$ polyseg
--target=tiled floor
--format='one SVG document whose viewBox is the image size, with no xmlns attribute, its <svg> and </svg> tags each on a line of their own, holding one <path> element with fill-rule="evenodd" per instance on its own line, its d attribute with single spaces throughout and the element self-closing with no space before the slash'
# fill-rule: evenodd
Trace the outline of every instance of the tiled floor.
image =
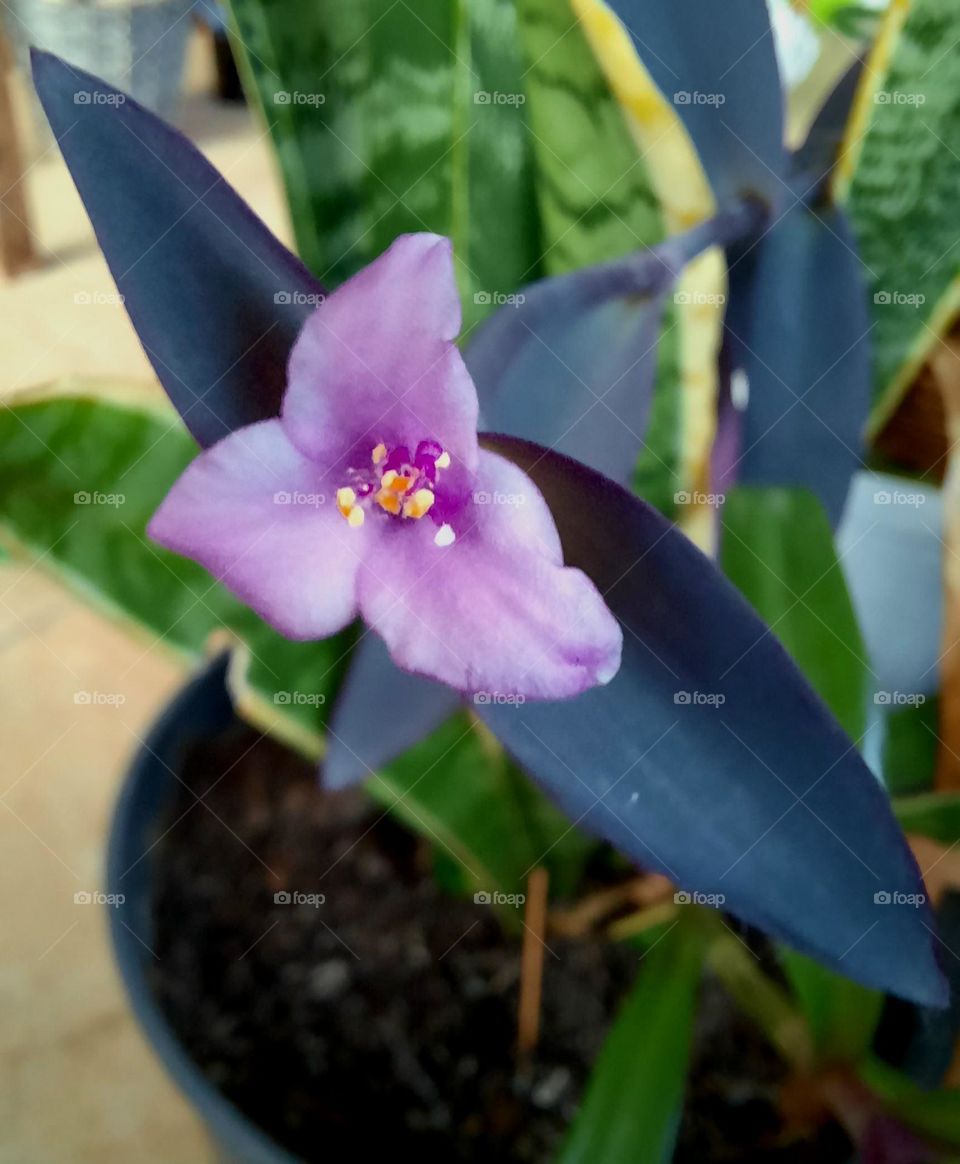
<svg viewBox="0 0 960 1164">
<path fill-rule="evenodd" d="M 123 769 L 145 728 L 181 680 L 177 667 L 161 650 L 151 649 L 81 606 L 31 563 L 7 562 L 0 565 L 0 739 L 0 868 L 4 893 L 0 953 L 0 1164 L 203 1164 L 211 1154 L 191 1110 L 166 1078 L 129 1015 L 111 959 L 103 906 L 75 904 L 74 893 L 101 888 L 105 833 Z M 70 374 L 150 377 L 150 371 L 122 308 L 105 304 L 77 305 L 74 292 L 114 290 L 65 168 L 54 150 L 38 155 L 26 178 L 37 242 L 46 256 L 42 269 L 0 286 L 0 394 Z M 205 43 L 192 44 L 188 94 L 179 122 L 263 217 L 284 236 L 282 205 L 261 127 L 246 110 L 215 105 L 201 93 L 206 67 Z M 124 704 L 77 704 L 77 691 L 112 692 L 124 670 Z"/>
</svg>

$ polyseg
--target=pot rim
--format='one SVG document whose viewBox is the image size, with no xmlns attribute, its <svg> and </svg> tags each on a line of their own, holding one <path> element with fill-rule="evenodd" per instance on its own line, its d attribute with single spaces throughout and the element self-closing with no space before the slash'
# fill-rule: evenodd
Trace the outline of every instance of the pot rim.
<svg viewBox="0 0 960 1164">
<path fill-rule="evenodd" d="M 111 822 L 106 859 L 106 893 L 122 895 L 122 900 L 109 908 L 111 942 L 115 961 L 134 1015 L 164 1067 L 201 1118 L 218 1146 L 246 1164 L 302 1164 L 249 1119 L 208 1080 L 188 1053 L 162 1011 L 149 984 L 146 969 L 151 957 L 150 890 L 153 883 L 151 849 L 156 843 L 155 824 L 176 774 L 176 763 L 188 738 L 205 736 L 229 724 L 234 712 L 225 684 L 229 654 L 222 654 L 193 675 L 161 712 L 135 754 L 125 776 Z"/>
</svg>

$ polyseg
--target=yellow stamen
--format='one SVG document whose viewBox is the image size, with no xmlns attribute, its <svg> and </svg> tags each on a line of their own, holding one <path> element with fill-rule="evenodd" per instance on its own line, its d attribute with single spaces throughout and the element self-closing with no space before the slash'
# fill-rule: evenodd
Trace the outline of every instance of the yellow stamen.
<svg viewBox="0 0 960 1164">
<path fill-rule="evenodd" d="M 375 494 L 374 499 L 378 505 L 387 512 L 394 515 L 399 514 L 401 509 L 401 499 L 396 493 L 391 491 L 388 487 L 380 490 Z"/>
<path fill-rule="evenodd" d="M 384 443 L 380 442 L 374 449 L 372 453 L 372 461 L 374 465 L 378 465 L 387 457 L 387 449 Z"/>
<path fill-rule="evenodd" d="M 356 493 L 351 487 L 342 487 L 337 490 L 336 497 L 337 506 L 342 516 L 348 518 L 355 505 L 356 499 Z"/>
<path fill-rule="evenodd" d="M 354 506 L 350 511 L 347 517 L 348 524 L 353 528 L 359 528 L 364 524 L 365 516 L 364 510 L 359 506 Z"/>
<path fill-rule="evenodd" d="M 425 488 L 420 488 L 404 501 L 402 515 L 407 518 L 420 519 L 429 511 L 435 501 L 435 497 L 432 491 Z"/>
<path fill-rule="evenodd" d="M 437 469 L 445 469 L 449 467 L 451 463 L 451 459 L 449 454 L 447 451 L 443 451 L 435 460 L 435 465 Z"/>
</svg>

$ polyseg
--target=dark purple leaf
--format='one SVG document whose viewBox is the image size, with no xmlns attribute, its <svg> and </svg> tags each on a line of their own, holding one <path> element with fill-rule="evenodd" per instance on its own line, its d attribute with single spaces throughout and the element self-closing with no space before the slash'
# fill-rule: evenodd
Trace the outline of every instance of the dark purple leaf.
<svg viewBox="0 0 960 1164">
<path fill-rule="evenodd" d="M 857 58 L 833 88 L 814 120 L 803 144 L 792 156 L 790 162 L 790 177 L 796 191 L 806 201 L 817 200 L 836 163 L 851 109 L 864 67 L 864 62 Z"/>
<path fill-rule="evenodd" d="M 743 484 L 804 486 L 820 497 L 834 525 L 839 519 L 853 472 L 862 465 L 862 434 L 868 415 L 870 395 L 870 330 L 862 265 L 844 214 L 835 208 L 810 209 L 798 203 L 743 257 L 731 255 L 731 292 L 727 323 L 734 367 L 746 375 L 750 396 L 743 420 L 738 477 Z"/>
<path fill-rule="evenodd" d="M 479 330 L 464 356 L 480 395 L 482 425 L 489 430 L 507 433 L 546 444 L 624 484 L 631 480 L 643 445 L 657 363 L 657 345 L 664 301 L 686 264 L 705 248 L 745 234 L 758 226 L 759 210 L 755 203 L 743 203 L 645 252 L 544 280 L 524 289 L 517 302 L 504 305 Z"/>
<path fill-rule="evenodd" d="M 496 436 L 484 443 L 524 467 L 543 491 L 558 523 L 566 561 L 591 575 L 625 629 L 622 670 L 608 686 L 564 703 L 483 706 L 477 709 L 505 745 L 580 826 L 608 840 L 638 864 L 665 873 L 686 889 L 722 896 L 725 908 L 861 982 L 934 1005 L 943 1004 L 946 990 L 933 953 L 932 915 L 926 905 L 902 902 L 923 892 L 919 873 L 882 790 L 856 750 L 770 631 L 718 570 L 680 531 L 638 498 L 575 462 L 527 442 Z"/>
<path fill-rule="evenodd" d="M 401 671 L 391 660 L 383 640 L 372 632 L 367 632 L 353 651 L 349 673 L 339 692 L 328 729 L 328 748 L 321 772 L 324 785 L 332 789 L 340 789 L 366 778 L 428 735 L 461 706 L 459 693 L 434 681 Z"/>
<path fill-rule="evenodd" d="M 48 54 L 34 50 L 33 65 L 36 88 L 137 333 L 166 391 L 200 445 L 210 445 L 233 430 L 277 413 L 286 378 L 286 362 L 293 340 L 323 290 L 301 263 L 287 251 L 195 147 L 156 116 L 104 82 Z M 96 94 L 98 100 L 76 103 L 77 93 Z"/>
<path fill-rule="evenodd" d="M 637 53 L 668 101 L 672 101 L 692 138 L 720 204 L 738 196 L 757 195 L 775 204 L 782 196 L 786 157 L 783 145 L 783 100 L 766 0 L 738 0 L 734 3 L 719 3 L 715 0 L 609 0 L 609 5 L 629 30 Z"/>
</svg>

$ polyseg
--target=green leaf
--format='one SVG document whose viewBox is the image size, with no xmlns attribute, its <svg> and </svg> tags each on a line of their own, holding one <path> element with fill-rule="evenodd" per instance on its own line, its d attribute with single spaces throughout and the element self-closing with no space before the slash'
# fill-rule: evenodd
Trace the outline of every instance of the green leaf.
<svg viewBox="0 0 960 1164">
<path fill-rule="evenodd" d="M 817 691 L 854 741 L 863 734 L 869 673 L 859 629 L 837 556 L 828 519 L 816 498 L 802 490 L 783 488 L 740 488 L 729 492 L 722 510 L 723 533 L 721 557 L 723 569 L 787 648 Z"/>
<path fill-rule="evenodd" d="M 960 842 L 960 793 L 950 793 L 944 792 L 902 797 L 894 800 L 893 805 L 895 813 L 905 832 L 924 836 L 948 845 Z"/>
<path fill-rule="evenodd" d="M 879 1060 L 870 1060 L 862 1066 L 860 1073 L 862 1080 L 882 1099 L 887 1110 L 909 1128 L 953 1147 L 960 1147 L 960 1090 L 927 1091 Z"/>
<path fill-rule="evenodd" d="M 664 235 L 663 216 L 645 164 L 568 0 L 518 0 L 518 12 L 528 67 L 526 82 L 544 241 L 544 267 L 547 274 L 560 274 L 615 258 L 660 240 Z"/>
<path fill-rule="evenodd" d="M 518 0 L 518 12 L 528 64 L 526 79 L 546 274 L 561 274 L 654 245 L 667 234 L 665 216 L 649 167 L 586 37 L 569 0 Z M 674 494 L 697 483 L 684 480 L 684 402 L 677 386 L 682 374 L 681 349 L 685 336 L 676 306 L 668 305 L 659 341 L 657 379 L 646 433 L 638 437 L 638 462 L 634 485 L 638 493 L 669 516 L 674 512 Z"/>
<path fill-rule="evenodd" d="M 665 1164 L 671 1157 L 682 1105 L 705 941 L 694 910 L 673 925 L 642 959 L 638 978 L 607 1037 L 594 1068 L 583 1103 L 557 1159 L 559 1164 Z"/>
<path fill-rule="evenodd" d="M 337 284 L 375 257 L 401 232 L 430 230 L 453 238 L 468 325 L 486 313 L 497 293 L 509 293 L 536 274 L 540 250 L 514 0 L 420 0 L 415 6 L 386 0 L 230 0 L 237 39 L 276 148 L 301 258 L 323 279 Z"/>
<path fill-rule="evenodd" d="M 577 832 L 507 757 L 495 739 L 464 711 L 443 724 L 437 731 L 366 782 L 365 788 L 398 818 L 436 844 L 439 853 L 460 863 L 470 888 L 484 892 L 523 893 L 529 871 L 541 864 L 551 873 L 551 898 L 572 890 L 594 841 Z M 444 876 L 448 884 L 456 884 L 449 873 Z"/>
<path fill-rule="evenodd" d="M 949 327 L 960 305 L 960 253 L 956 247 L 956 191 L 960 182 L 960 55 L 950 49 L 960 38 L 960 7 L 952 0 L 913 0 L 910 4 L 891 4 L 862 85 L 837 172 L 837 193 L 848 205 L 867 279 L 873 326 L 870 338 L 874 351 L 875 407 L 872 426 L 875 431 L 890 415 L 939 336 Z"/>
<path fill-rule="evenodd" d="M 939 697 L 935 696 L 918 703 L 898 707 L 882 706 L 883 738 L 881 761 L 884 784 L 892 796 L 907 796 L 928 790 L 934 783 L 938 746 L 939 714 Z"/>
<path fill-rule="evenodd" d="M 785 948 L 781 948 L 780 956 L 790 984 L 806 1020 L 817 1059 L 820 1063 L 857 1062 L 870 1050 L 885 998 L 882 992 L 867 989 L 829 970 L 812 960 Z"/>
</svg>

